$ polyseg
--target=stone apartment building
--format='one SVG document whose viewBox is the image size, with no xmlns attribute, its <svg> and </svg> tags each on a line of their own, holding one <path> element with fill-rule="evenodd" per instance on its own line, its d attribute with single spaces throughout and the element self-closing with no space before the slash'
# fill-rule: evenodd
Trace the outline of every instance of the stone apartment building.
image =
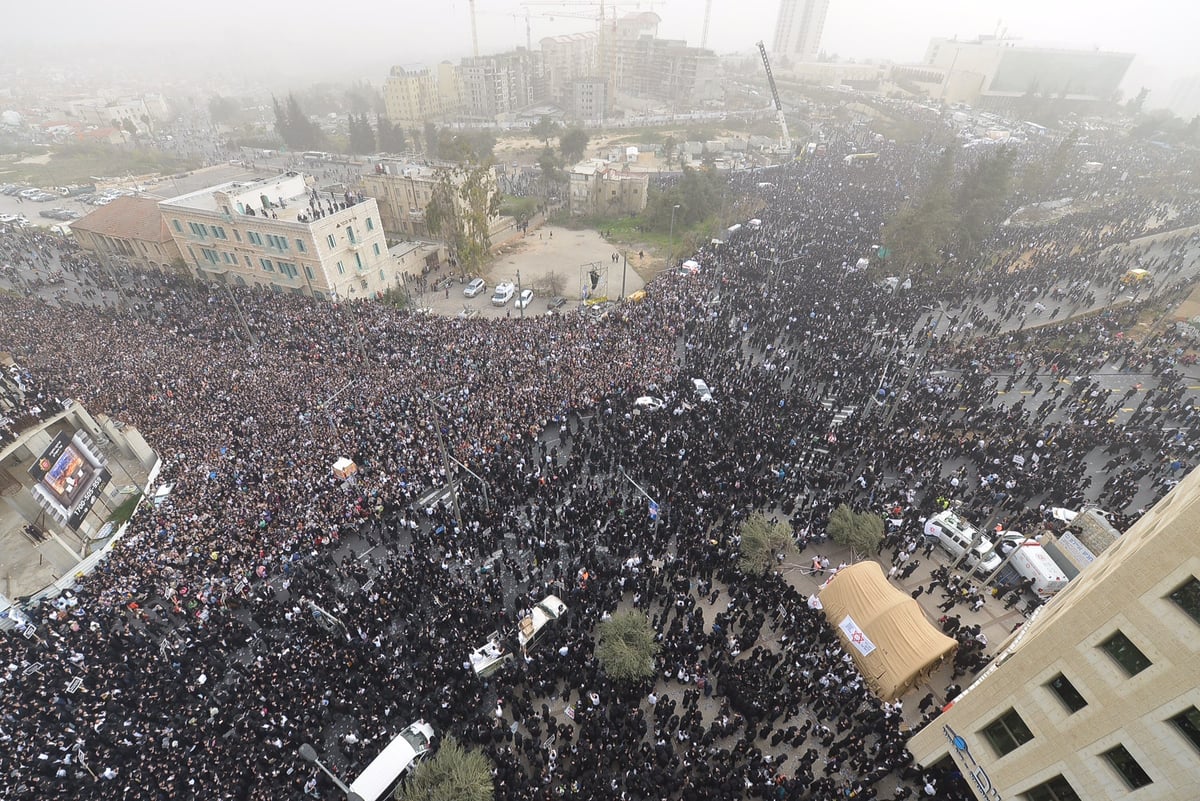
<svg viewBox="0 0 1200 801">
<path fill-rule="evenodd" d="M 71 232 L 82 250 L 90 254 L 107 267 L 131 267 L 148 270 L 168 271 L 182 263 L 181 251 L 164 222 L 158 199 L 139 196 L 122 196 L 98 208 L 71 224 Z"/>
</svg>

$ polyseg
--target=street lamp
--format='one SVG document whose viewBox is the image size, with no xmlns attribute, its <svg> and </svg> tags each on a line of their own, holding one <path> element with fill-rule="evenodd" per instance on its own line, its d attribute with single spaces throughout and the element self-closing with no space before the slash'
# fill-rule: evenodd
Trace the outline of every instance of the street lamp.
<svg viewBox="0 0 1200 801">
<path fill-rule="evenodd" d="M 314 764 L 326 774 L 342 792 L 348 801 L 365 801 L 360 795 L 353 791 L 340 779 L 327 768 L 319 759 L 314 748 L 311 744 L 305 743 L 299 747 L 299 752 L 300 757 L 309 762 Z"/>
<path fill-rule="evenodd" d="M 672 213 L 671 217 L 669 241 L 669 261 L 673 263 L 673 234 L 676 215 L 676 211 L 680 208 L 680 204 L 675 204 L 672 208 Z"/>
</svg>

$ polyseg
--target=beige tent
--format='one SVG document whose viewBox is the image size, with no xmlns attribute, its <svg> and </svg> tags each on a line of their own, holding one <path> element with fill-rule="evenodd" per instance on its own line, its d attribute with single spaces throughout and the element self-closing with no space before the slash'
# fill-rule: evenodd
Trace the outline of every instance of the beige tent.
<svg viewBox="0 0 1200 801">
<path fill-rule="evenodd" d="M 864 561 L 839 571 L 820 593 L 819 597 L 828 621 L 838 630 L 839 638 L 876 694 L 885 701 L 892 701 L 901 696 L 925 674 L 936 668 L 957 646 L 956 641 L 940 632 L 928 619 L 918 603 L 907 594 L 889 584 L 879 564 L 873 561 Z"/>
</svg>

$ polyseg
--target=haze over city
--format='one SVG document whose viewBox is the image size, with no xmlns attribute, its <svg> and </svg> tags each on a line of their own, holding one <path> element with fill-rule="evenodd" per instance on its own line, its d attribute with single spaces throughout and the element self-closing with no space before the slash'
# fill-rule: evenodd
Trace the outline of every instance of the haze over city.
<svg viewBox="0 0 1200 801">
<path fill-rule="evenodd" d="M 285 4 L 211 0 L 193 12 L 150 0 L 114 0 L 105 4 L 85 0 L 66 0 L 49 4 L 23 2 L 6 5 L 0 63 L 34 69 L 53 68 L 55 60 L 119 63 L 133 78 L 138 64 L 152 77 L 154 72 L 257 76 L 274 87 L 298 80 L 365 78 L 377 82 L 392 64 L 428 63 L 471 55 L 468 1 L 438 2 L 352 0 L 336 3 L 296 0 Z M 1194 32 L 1200 29 L 1200 5 L 1172 0 L 1148 0 L 1133 7 L 1115 0 L 1084 0 L 982 2 L 978 0 L 832 0 L 822 39 L 822 52 L 842 58 L 920 62 L 931 36 L 970 38 L 1004 33 L 1019 43 L 1132 52 L 1138 56 L 1123 86 L 1128 96 L 1144 84 L 1152 89 L 1149 106 L 1164 105 L 1173 80 L 1200 71 L 1194 52 Z M 772 38 L 779 0 L 712 0 L 709 45 L 719 52 L 750 51 L 755 41 Z M 477 0 L 478 34 L 481 53 L 507 49 L 525 44 L 525 9 L 514 0 Z M 660 35 L 700 43 L 705 0 L 618 2 L 618 13 L 654 9 L 663 17 Z M 542 36 L 593 29 L 596 4 L 530 6 L 533 45 Z M 36 53 L 38 61 L 22 60 L 24 53 Z"/>
</svg>

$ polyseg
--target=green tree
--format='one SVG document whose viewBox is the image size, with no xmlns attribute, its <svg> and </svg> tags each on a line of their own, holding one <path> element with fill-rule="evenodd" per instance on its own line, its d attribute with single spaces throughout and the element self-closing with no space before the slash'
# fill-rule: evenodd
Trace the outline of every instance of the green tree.
<svg viewBox="0 0 1200 801">
<path fill-rule="evenodd" d="M 394 125 L 384 114 L 376 114 L 376 134 L 380 151 L 392 153 L 401 153 L 405 151 L 407 144 L 403 130 L 400 126 Z"/>
<path fill-rule="evenodd" d="M 854 554 L 867 554 L 877 548 L 883 536 L 883 521 L 881 517 L 872 513 L 854 511 L 848 504 L 840 504 L 830 515 L 827 525 L 827 532 L 834 542 L 850 548 Z"/>
<path fill-rule="evenodd" d="M 1008 148 L 1004 148 L 999 151 L 982 157 L 965 172 L 957 190 L 954 208 L 958 220 L 955 230 L 957 235 L 953 251 L 958 258 L 972 260 L 978 255 L 982 241 L 1005 216 L 1011 192 L 1015 152 Z"/>
<path fill-rule="evenodd" d="M 1150 91 L 1147 87 L 1142 87 L 1134 98 L 1130 99 L 1126 105 L 1126 109 L 1131 115 L 1136 116 L 1142 112 L 1146 101 L 1149 95 Z"/>
<path fill-rule="evenodd" d="M 546 148 L 550 147 L 550 140 L 556 133 L 559 127 L 558 123 L 554 122 L 548 115 L 542 115 L 539 120 L 530 127 L 530 133 L 537 138 L 542 140 Z"/>
<path fill-rule="evenodd" d="M 559 148 L 566 162 L 570 164 L 575 164 L 582 158 L 586 150 L 589 140 L 587 131 L 578 127 L 573 127 L 563 132 L 559 138 Z"/>
<path fill-rule="evenodd" d="M 324 142 L 324 136 L 319 127 L 311 121 L 300 105 L 294 93 L 290 93 L 283 105 L 276 98 L 272 98 L 275 117 L 275 129 L 288 147 L 294 150 L 303 150 L 320 149 Z"/>
<path fill-rule="evenodd" d="M 423 129 L 423 139 L 426 156 L 431 159 L 436 159 L 441 157 L 439 150 L 440 141 L 437 126 L 432 122 L 425 122 Z"/>
<path fill-rule="evenodd" d="M 954 196 L 952 189 L 956 156 L 955 148 L 947 146 L 941 155 L 922 196 L 901 209 L 883 228 L 883 242 L 892 253 L 892 257 L 906 274 L 918 274 L 934 269 L 955 234 L 957 219 L 953 206 Z"/>
<path fill-rule="evenodd" d="M 667 135 L 664 140 L 662 152 L 663 163 L 669 168 L 671 164 L 674 153 L 678 143 L 673 135 Z"/>
<path fill-rule="evenodd" d="M 646 616 L 638 611 L 629 611 L 616 613 L 609 619 L 599 624 L 596 656 L 604 673 L 616 683 L 631 684 L 651 678 L 655 673 L 655 659 L 661 648 Z"/>
<path fill-rule="evenodd" d="M 642 218 L 648 228 L 666 234 L 671 228 L 671 221 L 674 214 L 674 231 L 679 233 L 719 213 L 722 206 L 722 197 L 726 178 L 716 171 L 696 170 L 685 166 L 681 179 L 669 189 L 664 191 L 652 191 Z"/>
<path fill-rule="evenodd" d="M 348 118 L 349 134 L 349 144 L 350 152 L 354 154 L 370 154 L 376 152 L 376 135 L 365 113 L 358 115 L 350 114 Z"/>
<path fill-rule="evenodd" d="M 444 239 L 463 270 L 475 274 L 485 263 L 490 252 L 490 223 L 500 211 L 500 195 L 489 164 L 468 163 L 442 170 L 425 210 L 426 223 L 430 233 Z"/>
<path fill-rule="evenodd" d="M 491 762 L 482 751 L 475 749 L 464 749 L 456 739 L 448 736 L 443 741 L 435 754 L 417 765 L 411 774 L 396 790 L 393 797 L 397 801 L 491 801 L 494 794 L 494 783 Z"/>
<path fill-rule="evenodd" d="M 746 574 L 766 574 L 776 565 L 780 554 L 787 556 L 796 552 L 796 547 L 789 527 L 781 522 L 773 524 L 761 513 L 754 513 L 740 526 L 739 567 Z"/>
</svg>

